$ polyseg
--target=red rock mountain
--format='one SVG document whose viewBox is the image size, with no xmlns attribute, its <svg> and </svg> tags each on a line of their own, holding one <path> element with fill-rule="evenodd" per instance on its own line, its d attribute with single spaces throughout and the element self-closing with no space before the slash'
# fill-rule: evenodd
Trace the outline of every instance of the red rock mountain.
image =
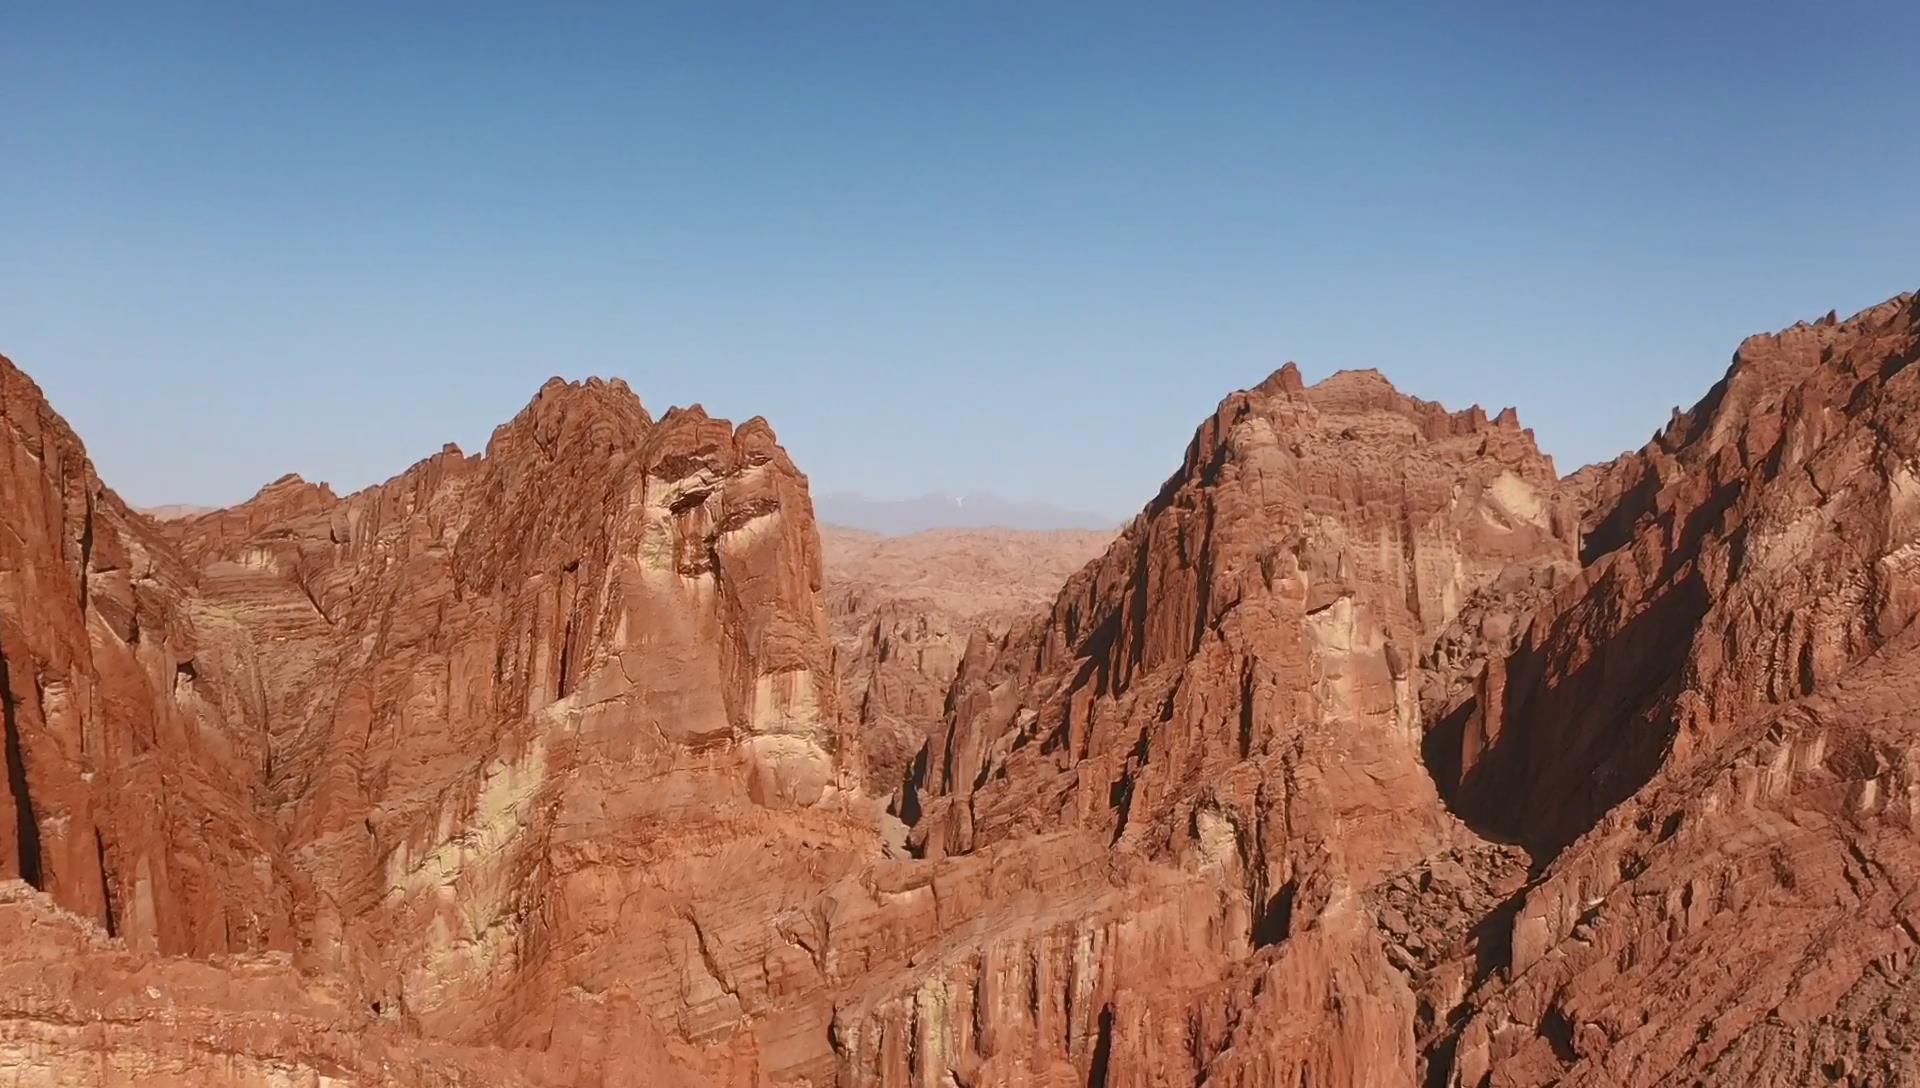
<svg viewBox="0 0 1920 1088">
<path fill-rule="evenodd" d="M 1113 893 L 1101 911 L 1067 919 L 1047 937 L 1081 952 L 1071 965 L 1077 1021 L 1065 1036 L 1035 1030 L 1036 1064 L 1099 1072 L 1111 1084 L 1245 1084 L 1410 1083 L 1416 1063 L 1414 993 L 1388 959 L 1363 896 L 1381 882 L 1474 845 L 1449 817 L 1421 761 L 1424 674 L 1465 668 L 1472 651 L 1429 667 L 1422 654 L 1469 602 L 1499 601 L 1571 574 L 1577 550 L 1577 514 L 1560 499 L 1553 467 L 1509 414 L 1454 413 L 1398 393 L 1376 372 L 1341 373 L 1309 390 L 1291 365 L 1255 389 L 1229 397 L 1193 439 L 1182 467 L 1107 553 L 1070 581 L 1051 611 L 997 647 L 977 642 L 954 686 L 946 735 L 931 746 L 918 785 L 915 837 L 928 856 L 1015 855 L 1038 835 L 1070 836 L 1084 853 L 1105 856 Z M 1029 954 L 1004 947 L 1010 918 L 989 927 L 978 965 Z M 1463 878 L 1435 894 L 1477 895 Z"/>
<path fill-rule="evenodd" d="M 1725 379 L 1642 450 L 1608 465 L 1591 479 L 1585 567 L 1452 716 L 1442 781 L 1470 821 L 1534 845 L 1546 871 L 1494 920 L 1497 965 L 1455 1010 L 1436 1050 L 1455 1084 L 1910 1084 L 1920 1077 L 1920 1044 L 1911 1021 L 1920 1005 L 1916 768 L 1920 691 L 1920 366 L 1920 299 L 1910 294 L 1840 322 L 1835 317 L 1743 343 Z"/>
<path fill-rule="evenodd" d="M 453 448 L 349 497 L 288 477 L 236 508 L 158 524 L 121 504 L 26 376 L 0 360 L 0 653 L 7 779 L 0 885 L 0 1065 L 28 1084 L 626 1085 L 1685 1085 L 1902 1084 L 1920 1077 L 1920 850 L 1913 845 L 1920 660 L 1920 302 L 1906 295 L 1862 314 L 1748 340 L 1723 382 L 1640 451 L 1562 479 L 1510 413 L 1450 412 L 1355 371 L 1307 387 L 1292 366 L 1221 403 L 1155 501 L 1047 601 L 1032 582 L 1065 576 L 1066 560 L 1013 559 L 1033 580 L 954 577 L 963 550 L 919 542 L 938 578 L 877 578 L 860 542 L 827 575 L 805 481 L 759 419 L 736 427 L 691 408 L 653 418 L 621 383 L 551 383 L 474 458 Z"/>
</svg>

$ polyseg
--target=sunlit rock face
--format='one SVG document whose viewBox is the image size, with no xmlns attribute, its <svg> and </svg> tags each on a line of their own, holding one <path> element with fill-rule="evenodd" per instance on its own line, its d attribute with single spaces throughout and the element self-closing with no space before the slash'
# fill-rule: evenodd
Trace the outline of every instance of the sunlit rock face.
<svg viewBox="0 0 1920 1088">
<path fill-rule="evenodd" d="M 1455 1085 L 1903 1084 L 1920 1074 L 1920 1045 L 1909 1032 L 1920 993 L 1911 889 L 1920 867 L 1913 836 L 1920 555 L 1920 302 L 1906 295 L 1842 321 L 1834 317 L 1745 341 L 1722 382 L 1639 451 L 1584 474 L 1587 566 L 1451 714 L 1457 757 L 1443 783 L 1465 815 L 1492 831 L 1525 839 L 1553 861 L 1500 920 L 1491 971 L 1437 1042 L 1434 1062 Z"/>
<path fill-rule="evenodd" d="M 1385 877 L 1450 849 L 1460 836 L 1422 764 L 1423 687 L 1449 688 L 1478 661 L 1477 634 L 1439 641 L 1469 609 L 1478 622 L 1524 590 L 1570 576 L 1577 563 L 1577 511 L 1560 496 L 1553 468 L 1510 414 L 1454 413 L 1399 393 L 1376 372 L 1341 373 L 1309 389 L 1290 365 L 1257 388 L 1228 397 L 1196 434 L 1181 468 L 1106 554 L 1072 579 L 1051 610 L 997 645 L 978 640 L 959 669 L 946 732 L 927 749 L 911 799 L 914 841 L 928 857 L 987 857 L 1006 870 L 1024 864 L 1032 843 L 1069 835 L 1091 859 L 1111 900 L 1057 920 L 1047 935 L 1058 955 L 1023 951 L 1012 917 L 980 926 L 969 964 L 1041 963 L 1040 978 L 1074 980 L 1056 1003 L 1077 1013 L 1062 1044 L 1039 1009 L 1019 1011 L 1021 1069 L 1054 1068 L 1121 1083 L 1413 1083 L 1415 995 L 1386 955 L 1363 892 Z M 860 1025 L 861 1040 L 906 1032 L 904 1005 Z M 1001 1043 L 972 1042 L 980 1061 L 1000 1061 Z M 1005 994 L 1009 981 L 982 978 L 977 987 Z M 908 1064 L 925 1072 L 923 1047 Z"/>
<path fill-rule="evenodd" d="M 1640 451 L 1561 479 L 1511 413 L 1449 412 L 1356 371 L 1308 387 L 1291 366 L 1220 403 L 1155 501 L 1048 600 L 951 625 L 902 596 L 878 605 L 827 591 L 806 482 L 759 419 L 737 427 L 690 408 L 653 418 L 620 382 L 550 383 L 473 458 L 450 446 L 387 483 L 348 496 L 287 476 L 239 507 L 155 524 L 100 483 L 78 440 L 12 363 L 0 364 L 0 650 L 6 798 L 0 812 L 0 1065 L 23 1084 L 570 1086 L 1425 1086 L 1901 1084 L 1920 1076 L 1919 849 L 1920 307 L 1906 296 L 1863 313 L 1748 340 L 1723 382 Z"/>
<path fill-rule="evenodd" d="M 16 831 L 6 837 L 9 868 L 128 949 L 193 954 L 281 952 L 290 969 L 345 984 L 347 1012 L 455 1043 L 636 1036 L 645 1062 L 662 1063 L 666 1038 L 692 1039 L 685 1066 L 734 1062 L 732 1038 L 753 998 L 725 966 L 728 919 L 797 874 L 879 853 L 876 806 L 858 794 L 859 751 L 843 731 L 819 603 L 820 555 L 805 484 L 762 420 L 735 427 L 692 408 L 653 419 L 623 384 L 552 382 L 474 458 L 450 447 L 385 484 L 348 497 L 287 477 L 242 506 L 154 529 L 99 484 L 78 443 L 20 372 L 6 364 L 6 686 Z M 559 1064 L 598 1069 L 628 1059 L 568 1047 Z M 722 860 L 753 858 L 744 883 Z"/>
<path fill-rule="evenodd" d="M 750 894 L 716 859 L 752 846 L 759 880 L 808 862 L 794 837 L 816 823 L 823 841 L 868 850 L 874 815 L 854 791 L 858 753 L 841 732 L 819 604 L 820 560 L 805 483 L 761 420 L 735 427 L 692 408 L 653 420 L 624 384 L 552 382 L 473 459 L 451 448 L 384 485 L 265 525 L 244 507 L 176 527 L 182 549 L 207 569 L 206 596 L 244 617 L 307 610 L 302 629 L 252 647 L 277 710 L 273 788 L 282 796 L 286 849 L 316 884 L 302 926 L 314 962 L 356 978 L 384 1012 L 456 1041 L 622 1035 L 631 1020 L 678 1024 L 696 1042 L 729 1032 L 744 1016 L 741 993 L 713 977 L 716 938 L 694 937 L 704 911 L 747 907 Z"/>
</svg>

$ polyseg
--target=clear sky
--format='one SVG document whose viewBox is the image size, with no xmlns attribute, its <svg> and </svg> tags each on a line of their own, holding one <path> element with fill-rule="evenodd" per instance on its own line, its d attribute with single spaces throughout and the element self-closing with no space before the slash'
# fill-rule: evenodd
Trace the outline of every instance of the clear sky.
<svg viewBox="0 0 1920 1088">
<path fill-rule="evenodd" d="M 1741 336 L 1920 287 L 1920 185 L 1911 4 L 1664 3 L 1592 4 L 675 4 L 645 11 L 493 4 L 6 5 L 0 16 L 0 349 L 33 374 L 87 440 L 107 480 L 136 503 L 235 501 L 286 470 L 349 488 L 386 478 L 450 439 L 473 451 L 550 376 L 622 375 L 655 410 L 698 400 L 719 415 L 766 414 L 817 488 L 891 496 L 982 490 L 1125 515 L 1149 498 L 1219 397 L 1296 358 L 1311 379 L 1344 367 L 1380 366 L 1405 390 L 1457 406 L 1515 404 L 1565 470 L 1637 444 L 1720 375 Z"/>
</svg>

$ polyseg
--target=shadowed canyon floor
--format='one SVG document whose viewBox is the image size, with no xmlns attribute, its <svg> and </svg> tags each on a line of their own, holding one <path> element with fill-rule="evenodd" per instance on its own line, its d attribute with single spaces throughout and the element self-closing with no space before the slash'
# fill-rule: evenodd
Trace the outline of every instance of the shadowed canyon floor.
<svg viewBox="0 0 1920 1088">
<path fill-rule="evenodd" d="M 1832 317 L 1745 341 L 1723 380 L 1640 450 L 1562 478 L 1512 412 L 1454 411 L 1400 393 L 1378 372 L 1343 372 L 1309 387 L 1292 365 L 1219 403 L 1153 501 L 1118 534 L 957 531 L 892 538 L 816 526 L 807 482 L 759 418 L 737 426 L 689 408 L 654 416 L 622 382 L 550 383 L 475 456 L 452 447 L 351 496 L 287 476 L 237 507 L 158 520 L 129 509 L 98 477 L 79 440 L 18 367 L 0 359 L 0 678 L 7 788 L 0 828 L 0 1067 L 20 1085 L 1299 1086 L 1920 1084 L 1920 366 L 1920 301 L 1904 295 L 1844 321 Z"/>
</svg>

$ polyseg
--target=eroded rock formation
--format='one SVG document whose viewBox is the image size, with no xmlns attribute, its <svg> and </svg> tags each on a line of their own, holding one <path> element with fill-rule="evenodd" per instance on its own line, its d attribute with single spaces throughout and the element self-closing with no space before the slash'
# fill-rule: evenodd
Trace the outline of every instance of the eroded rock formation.
<svg viewBox="0 0 1920 1088">
<path fill-rule="evenodd" d="M 1641 451 L 1612 462 L 1592 478 L 1586 568 L 1454 714 L 1460 757 L 1450 789 L 1469 818 L 1534 843 L 1552 862 L 1501 925 L 1501 966 L 1462 1005 L 1441 1052 L 1456 1084 L 1906 1083 L 1920 1068 L 1907 1026 L 1915 992 L 1913 884 L 1919 873 L 1908 794 L 1920 698 L 1915 616 L 1920 614 L 1920 367 L 1920 301 L 1905 295 L 1841 323 L 1834 317 L 1744 342 L 1724 380 Z"/>
<path fill-rule="evenodd" d="M 930 747 L 916 782 L 914 841 L 929 855 L 1016 856 L 1033 836 L 1066 827 L 1086 851 L 1133 870 L 1116 914 L 1067 925 L 1062 936 L 1087 948 L 1076 968 L 1112 1039 L 1053 1049 L 1081 1075 L 1114 1083 L 1233 1084 L 1412 1083 L 1416 997 L 1391 965 L 1362 892 L 1462 840 L 1421 763 L 1423 673 L 1464 667 L 1474 654 L 1432 652 L 1469 603 L 1568 574 L 1575 564 L 1577 514 L 1560 500 L 1554 470 L 1510 414 L 1452 413 L 1398 393 L 1376 372 L 1342 373 L 1308 389 L 1291 365 L 1255 389 L 1229 397 L 1195 437 L 1181 469 L 1102 558 L 1071 580 L 1050 612 L 998 645 L 976 640 L 954 686 L 947 734 Z M 985 930 L 980 960 L 994 959 L 1004 923 Z M 1131 931 L 1144 953 L 1105 936 L 1107 926 Z"/>
<path fill-rule="evenodd" d="M 1915 743 L 1920 687 L 1920 304 L 1905 296 L 1863 313 L 1748 340 L 1722 384 L 1639 451 L 1561 479 L 1511 413 L 1449 412 L 1358 371 L 1307 386 L 1292 366 L 1220 403 L 1155 501 L 1051 597 L 988 570 L 995 593 L 951 601 L 911 581 L 826 584 L 806 483 L 760 420 L 736 427 L 691 408 L 653 417 L 620 383 L 551 383 L 475 457 L 450 447 L 385 484 L 345 496 L 289 476 L 238 507 L 158 524 L 123 506 L 25 375 L 0 361 L 0 653 L 7 779 L 0 861 L 0 1062 L 21 1084 L 420 1085 L 1428 1085 L 1901 1084 L 1920 1075 Z"/>
<path fill-rule="evenodd" d="M 690 409 L 654 421 L 624 385 L 552 383 L 474 459 L 451 447 L 385 484 L 345 498 L 289 477 L 240 507 L 169 525 L 167 540 L 99 485 L 77 442 L 8 363 L 8 495 L 21 531 L 6 559 L 8 736 L 16 741 L 12 870 L 131 949 L 190 954 L 285 951 L 298 972 L 343 986 L 349 1009 L 453 1045 L 540 1042 L 541 1058 L 518 1063 L 561 1083 L 615 1072 L 783 1067 L 780 1045 L 731 1031 L 753 998 L 729 918 L 763 931 L 769 900 L 813 882 L 813 870 L 878 854 L 874 806 L 857 794 L 858 750 L 840 722 L 818 592 L 819 556 L 804 481 L 758 419 L 737 428 Z M 825 1021 L 784 1025 L 824 1053 Z M 778 949 L 750 969 L 781 984 Z M 727 858 L 758 879 L 739 882 Z"/>
<path fill-rule="evenodd" d="M 0 359 L 0 492 L 5 502 L 5 530 L 0 532 L 0 708 L 3 712 L 7 802 L 0 805 L 0 867 L 137 952 L 194 955 L 290 948 L 294 876 L 283 866 L 263 790 L 267 762 L 263 708 L 249 698 L 246 678 L 221 671 L 220 617 L 198 615 L 192 606 L 193 572 L 172 547 L 100 482 L 77 437 L 46 404 L 37 387 L 9 362 Z"/>
<path fill-rule="evenodd" d="M 970 637 L 978 630 L 995 639 L 1052 601 L 1067 578 L 1104 550 L 1114 534 L 1081 530 L 1029 531 L 994 529 L 936 530 L 895 537 L 823 524 L 821 534 L 826 563 L 825 605 L 835 644 L 843 710 L 852 715 L 865 753 L 867 780 L 876 793 L 891 793 L 902 786 L 908 766 L 943 719 L 946 694 Z"/>
</svg>

